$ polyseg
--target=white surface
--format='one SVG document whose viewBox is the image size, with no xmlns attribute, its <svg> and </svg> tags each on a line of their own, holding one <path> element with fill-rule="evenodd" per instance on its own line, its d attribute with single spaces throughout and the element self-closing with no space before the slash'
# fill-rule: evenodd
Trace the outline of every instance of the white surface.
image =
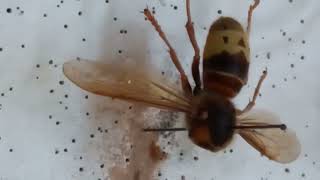
<svg viewBox="0 0 320 180">
<path fill-rule="evenodd" d="M 109 4 L 102 0 L 97 1 L 83 0 L 66 0 L 62 3 L 56 0 L 1 0 L 0 5 L 0 47 L 4 48 L 0 53 L 1 64 L 0 69 L 0 93 L 5 93 L 0 98 L 1 107 L 0 114 L 0 180 L 31 180 L 108 179 L 108 168 L 125 160 L 118 145 L 124 140 L 123 127 L 114 123 L 115 119 L 121 123 L 133 117 L 138 117 L 152 123 L 154 117 L 157 123 L 164 118 L 176 115 L 154 109 L 148 109 L 134 105 L 132 110 L 128 110 L 130 104 L 121 102 L 111 102 L 109 98 L 102 98 L 80 90 L 63 76 L 61 66 L 66 60 L 78 57 L 93 59 L 101 59 L 107 62 L 116 61 L 130 61 L 138 64 L 145 63 L 166 72 L 166 78 L 172 81 L 177 81 L 175 69 L 171 63 L 165 46 L 141 12 L 147 6 L 156 8 L 156 16 L 185 65 L 186 71 L 190 74 L 190 64 L 193 54 L 184 26 L 186 19 L 184 0 L 173 0 L 150 1 L 109 0 Z M 249 87 L 245 87 L 235 101 L 239 107 L 243 107 L 251 95 L 262 70 L 268 66 L 269 75 L 262 88 L 262 97 L 258 98 L 257 107 L 266 108 L 279 114 L 283 121 L 296 131 L 302 145 L 302 154 L 298 160 L 288 165 L 280 165 L 263 158 L 240 138 L 236 137 L 234 143 L 223 152 L 214 154 L 198 148 L 189 141 L 185 133 L 177 133 L 170 138 L 171 145 L 167 145 L 168 139 L 161 138 L 162 145 L 169 154 L 169 158 L 155 172 L 155 179 L 180 179 L 183 174 L 187 180 L 205 180 L 218 179 L 225 180 L 242 179 L 246 180 L 267 179 L 277 180 L 290 179 L 306 179 L 315 180 L 320 178 L 319 127 L 320 107 L 319 82 L 319 56 L 320 2 L 315 0 L 299 1 L 295 0 L 291 3 L 287 0 L 262 0 L 253 17 L 252 33 L 250 38 L 252 53 L 249 81 Z M 223 15 L 235 17 L 245 26 L 247 10 L 252 1 L 192 0 L 191 10 L 199 46 L 203 49 L 207 32 L 203 27 L 208 27 L 219 16 L 217 12 L 220 8 Z M 97 130 L 100 126 L 102 130 L 109 129 L 109 133 L 101 133 Z M 6 12 L 6 8 L 12 8 L 11 14 Z M 120 34 L 120 30 L 127 30 L 127 34 Z M 290 173 L 285 172 L 285 168 L 290 168 Z M 179 9 L 175 10 L 171 5 L 176 5 Z M 270 60 L 266 57 L 270 51 Z M 54 64 L 48 64 L 52 58 Z M 78 171 L 80 167 L 84 168 L 82 172 Z M 63 79 L 64 85 L 58 84 Z M 194 156 L 200 158 L 196 162 Z M 63 28 L 66 23 L 69 28 Z M 69 152 L 63 152 L 66 147 Z M 124 51 L 119 55 L 118 50 Z M 282 31 L 287 32 L 284 37 Z M 133 116 L 135 112 L 141 113 Z M 80 10 L 82 15 L 77 15 Z M 304 55 L 304 60 L 299 59 Z M 94 138 L 89 137 L 94 133 Z M 76 142 L 72 143 L 74 137 Z"/>
</svg>

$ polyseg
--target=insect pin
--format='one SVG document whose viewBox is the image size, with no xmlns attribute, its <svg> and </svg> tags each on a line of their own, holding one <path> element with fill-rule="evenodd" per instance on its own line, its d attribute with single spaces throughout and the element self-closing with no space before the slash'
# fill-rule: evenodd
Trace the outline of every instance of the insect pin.
<svg viewBox="0 0 320 180">
<path fill-rule="evenodd" d="M 182 90 L 176 89 L 143 75 L 134 74 L 134 70 L 124 68 L 116 69 L 110 65 L 98 62 L 86 60 L 73 60 L 65 63 L 63 69 L 64 75 L 81 88 L 96 94 L 125 100 L 138 102 L 172 111 L 184 112 L 186 116 L 186 123 L 187 127 L 166 129 L 147 128 L 143 131 L 188 131 L 189 138 L 197 145 L 214 153 L 227 147 L 235 134 L 239 134 L 242 138 L 263 155 L 274 161 L 282 163 L 288 163 L 297 159 L 300 153 L 300 144 L 294 132 L 281 122 L 275 114 L 264 110 L 252 110 L 263 81 L 267 75 L 266 69 L 262 74 L 254 93 L 253 98 L 243 110 L 237 109 L 231 101 L 240 91 L 243 86 L 247 83 L 250 60 L 249 33 L 250 35 L 252 13 L 259 4 L 259 0 L 255 0 L 248 10 L 247 29 L 243 28 L 239 22 L 230 17 L 221 17 L 211 25 L 204 48 L 202 81 L 200 75 L 199 67 L 200 61 L 200 50 L 197 43 L 194 29 L 191 19 L 190 0 L 186 0 L 186 10 L 187 18 L 186 29 L 194 51 L 192 67 L 192 76 L 195 83 L 193 90 L 175 52 L 154 16 L 147 7 L 143 12 L 146 18 L 155 29 L 168 48 L 171 60 L 180 74 Z"/>
</svg>

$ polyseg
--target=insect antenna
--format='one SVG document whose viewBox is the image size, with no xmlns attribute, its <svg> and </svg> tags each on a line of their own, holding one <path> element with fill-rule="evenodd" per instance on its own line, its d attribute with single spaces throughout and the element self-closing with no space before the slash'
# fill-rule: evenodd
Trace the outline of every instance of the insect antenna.
<svg viewBox="0 0 320 180">
<path fill-rule="evenodd" d="M 236 129 L 267 129 L 278 128 L 282 130 L 286 130 L 287 128 L 288 127 L 284 124 L 272 124 L 268 125 L 244 125 L 234 126 L 231 128 Z"/>
<path fill-rule="evenodd" d="M 156 132 L 171 131 L 187 131 L 187 128 L 146 128 L 142 130 L 145 132 Z"/>
</svg>

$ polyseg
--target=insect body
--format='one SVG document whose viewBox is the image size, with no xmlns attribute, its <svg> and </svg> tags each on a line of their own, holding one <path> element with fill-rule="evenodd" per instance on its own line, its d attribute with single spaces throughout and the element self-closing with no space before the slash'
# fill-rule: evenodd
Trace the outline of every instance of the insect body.
<svg viewBox="0 0 320 180">
<path fill-rule="evenodd" d="M 163 108 L 168 110 L 185 112 L 187 116 L 186 120 L 187 128 L 157 129 L 143 129 L 147 131 L 174 131 L 187 130 L 190 138 L 196 145 L 214 152 L 218 151 L 226 147 L 236 132 L 252 146 L 262 154 L 275 161 L 285 163 L 295 160 L 300 155 L 300 144 L 294 132 L 288 129 L 272 112 L 252 110 L 262 82 L 267 74 L 266 70 L 262 75 L 255 90 L 253 98 L 243 110 L 237 110 L 231 101 L 232 97 L 236 96 L 247 81 L 250 53 L 248 38 L 250 28 L 252 12 L 259 2 L 258 0 L 250 8 L 248 12 L 248 26 L 246 32 L 236 20 L 228 17 L 222 17 L 213 23 L 209 31 L 203 55 L 203 81 L 201 81 L 199 69 L 200 59 L 200 51 L 195 38 L 194 28 L 191 21 L 190 2 L 186 0 L 187 14 L 188 19 L 186 25 L 187 32 L 195 52 L 192 65 L 192 73 L 195 84 L 193 90 L 175 52 L 155 18 L 148 9 L 144 9 L 144 14 L 158 32 L 160 37 L 168 47 L 171 59 L 180 74 L 181 83 L 183 92 L 160 83 L 144 75 L 134 74 L 134 70 L 123 67 L 117 69 L 109 65 L 97 62 L 85 60 L 75 60 L 65 63 L 63 67 L 64 74 L 73 82 L 83 89 L 101 95 L 131 101 L 141 102 L 151 106 Z"/>
</svg>

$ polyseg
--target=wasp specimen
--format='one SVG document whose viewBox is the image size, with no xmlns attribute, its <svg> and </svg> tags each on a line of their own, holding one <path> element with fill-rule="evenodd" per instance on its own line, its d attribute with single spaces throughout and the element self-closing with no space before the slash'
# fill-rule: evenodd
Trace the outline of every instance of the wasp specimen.
<svg viewBox="0 0 320 180">
<path fill-rule="evenodd" d="M 287 163 L 294 161 L 300 155 L 300 144 L 294 132 L 281 122 L 277 116 L 270 112 L 263 110 L 252 110 L 263 81 L 267 75 L 266 69 L 260 78 L 252 99 L 243 110 L 237 109 L 231 101 L 240 91 L 243 86 L 247 83 L 250 60 L 249 33 L 250 35 L 252 13 L 259 4 L 259 0 L 255 0 L 254 4 L 249 7 L 246 31 L 239 22 L 230 17 L 221 17 L 212 24 L 207 37 L 203 55 L 203 75 L 201 80 L 199 67 L 200 61 L 200 50 L 197 43 L 194 29 L 191 19 L 190 0 L 186 0 L 187 22 L 185 27 L 194 50 L 194 54 L 192 66 L 192 76 L 196 86 L 192 89 L 184 70 L 181 65 L 177 55 L 157 21 L 147 7 L 143 12 L 146 18 L 153 26 L 168 48 L 171 59 L 180 75 L 182 91 L 169 86 L 142 75 L 134 74 L 134 69 L 116 69 L 106 64 L 85 60 L 75 60 L 65 63 L 63 67 L 64 74 L 79 87 L 83 89 L 99 95 L 125 100 L 145 103 L 150 106 L 162 108 L 173 111 L 185 112 L 187 128 L 155 129 L 144 129 L 144 131 L 188 131 L 189 137 L 196 145 L 213 152 L 217 152 L 230 144 L 234 134 L 239 134 L 242 138 L 263 155 L 276 162 Z"/>
</svg>

